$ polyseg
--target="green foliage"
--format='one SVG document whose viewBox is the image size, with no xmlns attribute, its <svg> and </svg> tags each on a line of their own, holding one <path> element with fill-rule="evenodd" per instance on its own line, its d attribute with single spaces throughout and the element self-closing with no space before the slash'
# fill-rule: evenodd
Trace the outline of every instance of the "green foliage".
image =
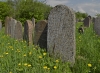
<svg viewBox="0 0 100 73">
<path fill-rule="evenodd" d="M 93 28 L 93 24 L 90 24 L 92 25 L 88 28 L 84 28 L 85 32 L 84 30 L 84 34 L 79 34 L 78 31 L 79 26 L 83 24 L 82 21 L 80 24 L 79 22 L 76 26 L 76 60 L 75 64 L 73 68 L 73 73 L 99 73 L 100 72 L 99 67 L 100 69 L 100 44 L 99 46 L 100 42 L 100 36 L 98 36 L 94 33 Z"/>
<path fill-rule="evenodd" d="M 100 14 L 99 13 L 95 15 L 98 17 L 100 17 Z"/>
<path fill-rule="evenodd" d="M 49 12 L 51 8 L 51 7 L 47 5 L 44 3 L 42 3 L 36 0 L 18 0 L 17 2 L 13 2 L 13 5 L 10 1 L 7 1 L 11 3 L 8 4 L 12 5 L 13 8 L 14 6 L 14 10 L 12 15 L 14 19 L 15 18 L 23 23 L 28 19 L 30 19 L 30 20 L 34 17 L 36 20 L 36 22 L 40 20 L 42 20 L 47 19 Z"/>
<path fill-rule="evenodd" d="M 86 13 L 76 12 L 75 14 L 77 19 L 81 19 L 87 17 L 89 15 Z"/>
<path fill-rule="evenodd" d="M 0 38 L 1 36 L 0 41 L 0 73 L 72 73 L 69 67 L 69 64 L 67 63 L 62 63 L 60 59 L 58 59 L 60 58 L 56 59 L 49 57 L 49 55 L 46 51 L 42 49 L 37 46 L 32 45 L 28 46 L 27 47 L 27 43 L 24 41 L 19 41 L 9 37 L 10 36 L 6 36 L 4 33 L 4 30 L 3 30 L 1 31 L 0 32 Z"/>
<path fill-rule="evenodd" d="M 9 16 L 11 8 L 10 7 L 6 2 L 1 2 L 0 0 L 0 19 L 4 24 L 5 17 L 8 16 Z"/>
</svg>

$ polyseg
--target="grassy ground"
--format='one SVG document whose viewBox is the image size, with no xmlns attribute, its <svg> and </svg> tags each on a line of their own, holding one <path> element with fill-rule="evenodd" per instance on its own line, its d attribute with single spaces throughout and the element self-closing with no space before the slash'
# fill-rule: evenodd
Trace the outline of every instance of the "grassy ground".
<svg viewBox="0 0 100 73">
<path fill-rule="evenodd" d="M 75 65 L 71 68 L 69 68 L 69 64 L 67 63 L 62 63 L 60 59 L 56 59 L 49 57 L 49 54 L 44 51 L 46 50 L 41 49 L 37 46 L 31 45 L 32 46 L 27 46 L 25 41 L 19 41 L 15 40 L 4 34 L 4 30 L 3 28 L 0 32 L 0 73 L 100 73 L 100 41 L 100 37 L 94 34 L 93 27 L 92 23 L 90 28 L 85 28 L 85 30 L 84 34 L 79 34 L 77 31 L 79 27 L 82 23 L 77 23 L 76 26 L 76 59 Z"/>
</svg>

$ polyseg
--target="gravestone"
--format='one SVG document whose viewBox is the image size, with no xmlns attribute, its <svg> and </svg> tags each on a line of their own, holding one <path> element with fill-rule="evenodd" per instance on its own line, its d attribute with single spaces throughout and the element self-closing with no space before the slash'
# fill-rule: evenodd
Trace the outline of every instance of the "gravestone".
<svg viewBox="0 0 100 73">
<path fill-rule="evenodd" d="M 22 29 L 22 25 L 20 21 L 17 21 L 16 25 L 15 26 L 14 34 L 14 38 L 17 40 L 23 40 L 23 34 Z"/>
<path fill-rule="evenodd" d="M 17 20 L 13 19 L 11 19 L 10 26 L 11 24 L 10 28 L 11 26 L 11 38 L 14 38 L 15 30 L 15 25 L 17 24 Z"/>
<path fill-rule="evenodd" d="M 47 48 L 47 21 L 46 20 L 42 20 L 40 21 L 35 25 L 34 38 L 34 45 L 38 45 L 42 48 L 48 49 Z"/>
<path fill-rule="evenodd" d="M 90 27 L 90 18 L 88 17 L 86 17 L 83 22 L 85 27 Z"/>
<path fill-rule="evenodd" d="M 0 19 L 0 31 L 2 28 L 2 23 Z"/>
<path fill-rule="evenodd" d="M 96 17 L 98 18 L 95 18 L 94 29 L 95 33 L 100 36 L 100 17 Z"/>
<path fill-rule="evenodd" d="M 62 61 L 66 62 L 67 61 L 71 62 L 72 64 L 73 65 L 75 61 L 75 14 L 73 10 L 68 7 L 64 5 L 58 5 L 54 7 L 50 12 L 48 19 L 48 26 L 47 41 L 47 51 L 51 54 L 49 55 L 54 55 L 56 57 L 61 57 Z"/>
<path fill-rule="evenodd" d="M 6 35 L 12 36 L 11 35 L 11 23 L 12 17 L 8 17 L 8 15 L 5 20 L 5 31 Z"/>
<path fill-rule="evenodd" d="M 28 20 L 27 19 L 24 25 L 24 40 L 27 40 L 25 41 L 29 44 L 27 45 L 32 45 L 33 43 L 33 25 L 32 21 Z"/>
</svg>

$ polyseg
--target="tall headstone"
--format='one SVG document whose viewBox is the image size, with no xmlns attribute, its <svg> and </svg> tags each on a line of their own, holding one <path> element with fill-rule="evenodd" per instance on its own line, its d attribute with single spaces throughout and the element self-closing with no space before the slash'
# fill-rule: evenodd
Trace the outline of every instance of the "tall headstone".
<svg viewBox="0 0 100 73">
<path fill-rule="evenodd" d="M 10 26 L 11 24 L 10 28 L 11 26 L 11 38 L 14 38 L 15 30 L 14 32 L 15 28 L 16 23 L 17 25 L 17 20 L 13 19 L 11 19 Z"/>
<path fill-rule="evenodd" d="M 32 21 L 28 20 L 27 19 L 24 25 L 24 40 L 26 40 L 28 44 L 29 45 L 33 44 L 33 25 Z"/>
<path fill-rule="evenodd" d="M 0 19 L 0 31 L 2 28 L 2 23 Z"/>
<path fill-rule="evenodd" d="M 96 34 L 100 36 L 100 17 L 96 17 L 98 18 L 95 18 L 94 26 L 94 30 Z"/>
<path fill-rule="evenodd" d="M 48 49 L 47 48 L 47 21 L 46 20 L 42 20 L 40 21 L 35 25 L 34 38 L 34 45 L 38 45 L 42 48 Z"/>
<path fill-rule="evenodd" d="M 83 22 L 85 27 L 90 27 L 90 17 L 86 17 Z"/>
<path fill-rule="evenodd" d="M 11 35 L 11 23 L 12 17 L 8 17 L 8 15 L 5 20 L 5 31 L 6 35 L 12 36 Z"/>
<path fill-rule="evenodd" d="M 16 25 L 15 26 L 14 34 L 14 38 L 18 40 L 23 40 L 23 34 L 22 29 L 22 25 L 20 21 L 17 21 Z"/>
<path fill-rule="evenodd" d="M 61 57 L 62 61 L 66 61 L 64 62 L 68 61 L 72 63 L 76 62 L 75 61 L 75 14 L 73 10 L 68 7 L 64 5 L 58 5 L 54 7 L 50 12 L 48 19 L 48 26 L 47 41 L 47 51 L 51 54 L 49 55 L 54 55 L 56 57 Z"/>
</svg>

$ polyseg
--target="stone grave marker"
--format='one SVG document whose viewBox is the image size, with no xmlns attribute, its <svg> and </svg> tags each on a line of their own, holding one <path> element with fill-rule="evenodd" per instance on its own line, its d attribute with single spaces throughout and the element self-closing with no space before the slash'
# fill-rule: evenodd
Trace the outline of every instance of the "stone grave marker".
<svg viewBox="0 0 100 73">
<path fill-rule="evenodd" d="M 70 8 L 64 5 L 58 5 L 54 7 L 50 12 L 48 19 L 48 26 L 47 41 L 47 51 L 51 54 L 49 55 L 54 55 L 55 57 L 59 57 L 63 60 L 61 61 L 67 62 L 68 62 L 68 61 L 72 63 L 72 65 L 74 64 L 75 60 L 75 15 L 74 11 Z"/>
<path fill-rule="evenodd" d="M 5 20 L 5 31 L 6 35 L 12 36 L 11 35 L 11 23 L 12 17 L 8 17 L 8 15 Z"/>
<path fill-rule="evenodd" d="M 34 38 L 34 45 L 38 45 L 42 48 L 48 49 L 47 48 L 47 21 L 46 20 L 42 20 L 40 21 L 35 25 Z"/>
<path fill-rule="evenodd" d="M 15 25 L 17 24 L 17 20 L 13 19 L 12 18 L 10 23 L 11 27 L 11 38 L 14 38 L 15 30 Z"/>
<path fill-rule="evenodd" d="M 96 34 L 100 36 L 100 17 L 96 17 L 98 18 L 95 18 L 94 26 L 94 30 Z"/>
<path fill-rule="evenodd" d="M 32 45 L 33 43 L 33 25 L 32 21 L 28 20 L 27 19 L 24 25 L 24 40 L 27 40 L 25 41 L 29 44 L 27 45 Z"/>
<path fill-rule="evenodd" d="M 23 34 L 22 29 L 22 25 L 20 21 L 17 21 L 16 25 L 15 26 L 14 34 L 14 38 L 18 40 L 23 40 Z"/>
<path fill-rule="evenodd" d="M 90 18 L 88 17 L 86 17 L 83 22 L 85 27 L 90 27 Z"/>
</svg>

